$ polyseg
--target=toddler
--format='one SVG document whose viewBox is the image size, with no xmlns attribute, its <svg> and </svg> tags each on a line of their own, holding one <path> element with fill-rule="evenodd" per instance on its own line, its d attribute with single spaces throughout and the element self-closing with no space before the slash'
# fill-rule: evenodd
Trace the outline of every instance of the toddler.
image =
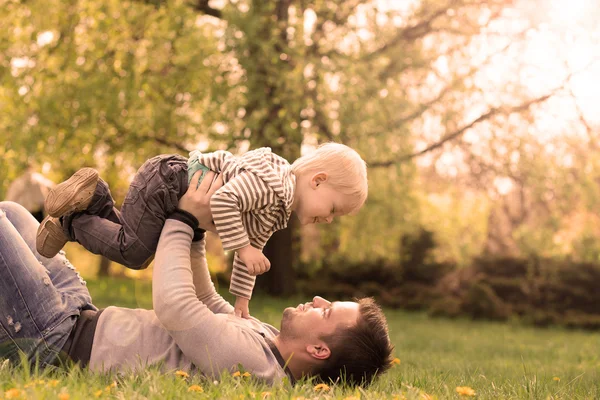
<svg viewBox="0 0 600 400">
<path fill-rule="evenodd" d="M 366 164 L 354 150 L 342 144 L 326 143 L 291 164 L 267 148 L 258 148 L 238 157 L 226 151 L 207 153 L 192 151 L 188 159 L 175 155 L 159 155 L 145 162 L 134 177 L 120 211 L 116 209 L 107 184 L 98 175 L 96 170 L 89 168 L 81 169 L 49 193 L 45 204 L 48 215 L 38 229 L 36 246 L 39 253 L 45 257 L 53 257 L 69 241 L 77 241 L 87 249 L 133 269 L 147 268 L 152 259 L 166 218 L 176 209 L 179 200 L 187 190 L 189 184 L 199 184 L 208 169 L 222 175 L 224 185 L 210 198 L 210 206 L 216 228 L 226 251 L 235 251 L 230 291 L 236 297 L 234 313 L 245 318 L 249 316 L 249 305 L 256 276 L 267 271 L 271 265 L 261 251 L 270 237 L 275 231 L 285 228 L 293 210 L 302 224 L 330 223 L 334 217 L 353 213 L 359 210 L 365 202 L 368 190 Z M 205 232 L 197 228 L 193 240 L 202 240 Z M 189 183 L 193 175 L 201 170 L 199 182 Z"/>
</svg>

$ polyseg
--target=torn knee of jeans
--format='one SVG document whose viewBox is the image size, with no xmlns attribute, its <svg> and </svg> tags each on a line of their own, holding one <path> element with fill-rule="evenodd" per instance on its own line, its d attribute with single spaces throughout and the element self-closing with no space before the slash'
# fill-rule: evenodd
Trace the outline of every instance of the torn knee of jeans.
<svg viewBox="0 0 600 400">
<path fill-rule="evenodd" d="M 9 315 L 6 317 L 9 326 L 13 326 L 15 333 L 17 333 L 21 330 L 22 326 L 20 322 L 14 322 L 13 317 Z"/>
<path fill-rule="evenodd" d="M 51 281 L 49 277 L 47 276 L 43 278 L 43 283 L 47 286 L 49 286 L 51 283 Z"/>
<path fill-rule="evenodd" d="M 75 270 L 75 268 L 70 262 L 68 259 L 64 259 L 66 260 L 63 260 L 63 264 L 67 266 L 69 269 L 74 270 Z"/>
</svg>

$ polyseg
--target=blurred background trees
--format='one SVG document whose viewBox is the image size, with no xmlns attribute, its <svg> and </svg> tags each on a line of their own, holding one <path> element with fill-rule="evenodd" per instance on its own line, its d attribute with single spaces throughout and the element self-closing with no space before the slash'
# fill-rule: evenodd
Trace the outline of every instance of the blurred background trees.
<svg viewBox="0 0 600 400">
<path fill-rule="evenodd" d="M 291 161 L 323 141 L 339 141 L 356 149 L 369 164 L 370 193 L 367 205 L 357 216 L 341 218 L 329 226 L 298 228 L 295 223 L 272 238 L 266 251 L 275 267 L 262 279 L 274 294 L 294 291 L 293 266 L 299 262 L 314 273 L 324 265 L 367 262 L 382 259 L 397 263 L 413 259 L 406 237 L 420 237 L 424 229 L 434 234 L 436 247 L 428 255 L 431 262 L 466 265 L 482 254 L 567 258 L 579 261 L 600 261 L 600 224 L 597 211 L 600 177 L 599 113 L 593 97 L 600 88 L 599 6 L 585 1 L 533 0 L 373 0 L 257 1 L 153 0 L 92 2 L 88 0 L 0 0 L 0 198 L 4 198 L 9 184 L 30 166 L 58 182 L 82 166 L 95 166 L 110 184 L 118 204 L 123 198 L 133 173 L 146 159 L 159 153 L 223 149 L 239 152 L 266 145 Z"/>
</svg>

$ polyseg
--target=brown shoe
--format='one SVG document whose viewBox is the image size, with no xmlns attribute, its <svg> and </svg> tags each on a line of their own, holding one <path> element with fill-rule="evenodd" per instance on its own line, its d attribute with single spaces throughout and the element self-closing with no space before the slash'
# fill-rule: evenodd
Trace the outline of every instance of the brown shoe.
<svg viewBox="0 0 600 400">
<path fill-rule="evenodd" d="M 57 218 L 75 212 L 85 210 L 89 205 L 94 194 L 98 180 L 98 172 L 92 168 L 82 168 L 75 173 L 68 179 L 60 184 L 50 191 L 45 201 L 45 209 L 49 215 Z"/>
<path fill-rule="evenodd" d="M 47 216 L 42 222 L 37 230 L 36 243 L 36 248 L 39 254 L 47 258 L 52 258 L 61 250 L 68 241 L 67 237 L 63 231 L 60 222 L 58 218 Z"/>
</svg>

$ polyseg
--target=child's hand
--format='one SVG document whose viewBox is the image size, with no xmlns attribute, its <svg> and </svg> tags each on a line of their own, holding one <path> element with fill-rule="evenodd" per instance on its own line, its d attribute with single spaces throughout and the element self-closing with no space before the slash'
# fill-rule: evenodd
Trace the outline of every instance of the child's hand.
<svg viewBox="0 0 600 400">
<path fill-rule="evenodd" d="M 262 274 L 268 271 L 271 265 L 269 260 L 265 257 L 261 251 L 255 248 L 250 245 L 244 247 L 237 250 L 239 256 L 242 261 L 246 266 L 249 274 L 254 276 Z"/>
<path fill-rule="evenodd" d="M 249 312 L 249 300 L 245 298 L 241 297 L 236 297 L 235 305 L 234 308 L 234 312 L 236 316 L 241 317 L 247 319 L 250 317 Z"/>
</svg>

